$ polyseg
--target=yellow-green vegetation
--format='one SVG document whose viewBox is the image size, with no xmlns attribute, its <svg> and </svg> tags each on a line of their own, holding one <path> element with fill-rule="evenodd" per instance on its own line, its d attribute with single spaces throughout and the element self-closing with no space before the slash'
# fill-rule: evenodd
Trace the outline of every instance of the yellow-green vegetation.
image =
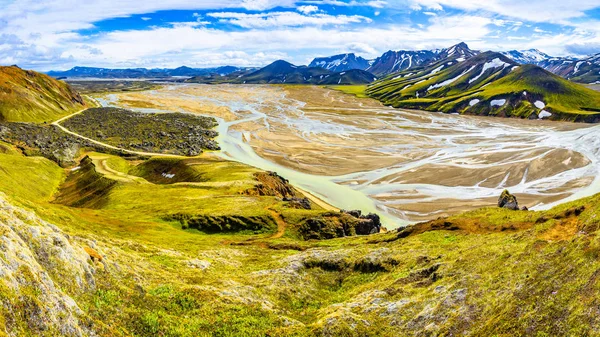
<svg viewBox="0 0 600 337">
<path fill-rule="evenodd" d="M 26 71 L 14 66 L 0 68 L 0 121 L 23 122 L 50 122 L 85 108 L 87 104 L 82 97 L 66 83 L 54 79 L 46 75 L 32 71 Z"/>
<path fill-rule="evenodd" d="M 369 96 L 380 100 L 383 104 L 401 108 L 419 109 L 452 113 L 527 118 L 545 118 L 583 122 L 598 122 L 600 118 L 600 93 L 562 78 L 534 65 L 518 65 L 498 53 L 486 52 L 462 62 L 451 62 L 447 63 L 443 60 L 436 63 L 391 75 L 367 88 L 366 92 Z"/>
<path fill-rule="evenodd" d="M 341 91 L 341 92 L 349 94 L 354 95 L 359 98 L 367 98 L 368 96 L 366 93 L 367 85 L 338 85 L 336 86 L 329 86 L 328 88 L 335 90 Z"/>
<path fill-rule="evenodd" d="M 64 327 L 78 326 L 84 335 L 119 336 L 396 336 L 416 335 L 533 336 L 595 335 L 600 315 L 595 312 L 600 296 L 600 242 L 596 236 L 600 221 L 600 195 L 562 205 L 544 213 L 489 208 L 413 226 L 398 232 L 320 241 L 299 240 L 292 225 L 280 239 L 267 232 L 240 231 L 209 234 L 193 229 L 182 230 L 180 222 L 163 220 L 163 215 L 178 212 L 250 215 L 270 214 L 264 207 L 280 212 L 287 223 L 318 211 L 288 209 L 277 197 L 249 195 L 239 192 L 255 186 L 255 169 L 215 158 L 171 159 L 158 158 L 133 162 L 104 154 L 90 153 L 77 170 L 63 169 L 43 158 L 24 157 L 17 152 L 0 154 L 0 187 L 10 201 L 27 208 L 59 228 L 50 227 L 2 202 L 0 221 L 2 235 L 28 244 L 3 249 L 3 259 L 21 266 L 16 275 L 18 293 L 0 276 L 0 331 L 39 336 L 70 335 Z M 72 208 L 59 203 L 64 189 L 96 191 L 99 179 L 111 179 L 93 169 L 102 162 L 116 177 L 129 179 L 116 180 L 105 196 L 106 204 Z M 162 170 L 190 177 L 188 182 L 152 182 Z M 64 295 L 72 298 L 82 311 L 53 309 Z M 16 256 L 30 253 L 39 263 L 28 265 Z M 46 271 L 56 287 L 45 287 L 41 271 Z M 79 180 L 86 183 L 79 189 L 73 189 Z M 31 226 L 14 227 L 20 220 Z M 51 202 L 60 185 L 59 197 Z M 13 229 L 22 235 L 9 234 Z"/>
</svg>

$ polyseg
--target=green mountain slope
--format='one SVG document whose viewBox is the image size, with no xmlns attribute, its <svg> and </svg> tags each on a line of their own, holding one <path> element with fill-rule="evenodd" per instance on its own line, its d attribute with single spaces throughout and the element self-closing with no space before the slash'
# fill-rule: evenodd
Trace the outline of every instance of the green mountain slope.
<svg viewBox="0 0 600 337">
<path fill-rule="evenodd" d="M 0 121 L 39 122 L 48 122 L 85 108 L 86 104 L 80 95 L 67 84 L 40 73 L 23 70 L 15 66 L 9 67 L 0 67 Z"/>
<path fill-rule="evenodd" d="M 555 120 L 564 120 L 594 122 L 600 121 L 600 93 L 571 82 L 533 65 L 519 65 L 499 53 L 486 52 L 462 62 L 443 60 L 411 71 L 394 74 L 368 87 L 366 92 L 370 96 L 395 107 L 478 115 L 529 118 L 547 118 Z"/>
</svg>

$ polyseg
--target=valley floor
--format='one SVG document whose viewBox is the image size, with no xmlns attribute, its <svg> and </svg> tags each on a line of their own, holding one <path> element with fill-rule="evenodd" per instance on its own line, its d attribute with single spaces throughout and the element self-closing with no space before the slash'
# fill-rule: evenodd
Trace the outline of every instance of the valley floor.
<svg viewBox="0 0 600 337">
<path fill-rule="evenodd" d="M 522 204 L 535 209 L 546 209 L 562 201 L 599 193 L 597 178 L 600 174 L 598 147 L 595 138 L 598 127 L 571 123 L 481 118 L 387 108 L 375 101 L 320 87 L 286 86 L 178 85 L 142 92 L 101 95 L 98 99 L 105 105 L 128 107 L 141 111 L 188 112 L 219 118 L 220 143 L 224 157 L 246 163 L 259 168 L 277 171 L 297 185 L 338 207 L 349 209 L 360 208 L 386 215 L 386 226 L 393 228 L 411 221 L 427 220 L 494 204 L 504 187 L 517 194 Z"/>
</svg>

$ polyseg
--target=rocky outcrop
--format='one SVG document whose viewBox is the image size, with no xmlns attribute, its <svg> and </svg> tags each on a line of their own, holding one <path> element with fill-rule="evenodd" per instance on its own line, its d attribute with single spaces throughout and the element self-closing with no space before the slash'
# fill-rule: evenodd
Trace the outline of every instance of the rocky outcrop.
<svg viewBox="0 0 600 337">
<path fill-rule="evenodd" d="M 371 213 L 365 216 L 359 210 L 349 211 L 342 211 L 338 213 L 329 212 L 316 217 L 309 218 L 302 222 L 299 231 L 302 236 L 306 239 L 330 239 L 340 237 L 359 235 L 366 235 L 379 233 L 382 226 L 378 215 Z"/>
<path fill-rule="evenodd" d="M 498 207 L 502 208 L 506 208 L 512 210 L 519 210 L 518 202 L 516 196 L 512 195 L 508 190 L 504 190 L 500 196 L 498 202 Z"/>
<path fill-rule="evenodd" d="M 86 336 L 95 335 L 79 306 L 71 296 L 86 291 L 95 289 L 94 274 L 97 269 L 83 247 L 72 241 L 70 237 L 53 225 L 44 221 L 32 213 L 14 206 L 7 201 L 4 195 L 0 194 L 0 335 L 17 336 L 30 335 L 59 336 Z"/>
<path fill-rule="evenodd" d="M 300 209 L 310 209 L 312 208 L 310 200 L 305 197 L 292 186 L 287 179 L 280 176 L 275 172 L 268 171 L 266 172 L 259 172 L 254 174 L 254 178 L 258 183 L 251 189 L 244 192 L 244 194 L 259 196 L 274 196 L 280 198 L 282 201 L 287 202 L 289 207 Z"/>
</svg>

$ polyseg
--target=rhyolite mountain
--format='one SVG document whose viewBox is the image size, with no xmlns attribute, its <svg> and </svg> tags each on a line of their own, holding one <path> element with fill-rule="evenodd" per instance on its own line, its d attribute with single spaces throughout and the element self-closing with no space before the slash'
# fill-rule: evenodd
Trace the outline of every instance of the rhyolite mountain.
<svg viewBox="0 0 600 337">
<path fill-rule="evenodd" d="M 16 66 L 0 67 L 0 121 L 21 122 L 39 122 L 52 121 L 70 113 L 86 108 L 86 104 L 82 97 L 66 83 L 62 82 L 44 74 L 29 70 L 24 70 Z"/>
<path fill-rule="evenodd" d="M 368 68 L 372 63 L 372 61 L 367 60 L 359 56 L 358 57 L 353 53 L 349 53 L 347 54 L 343 54 L 327 57 L 322 57 L 316 58 L 310 63 L 308 67 L 318 67 L 323 68 L 329 70 L 333 72 L 340 72 L 355 69 L 364 70 Z"/>
<path fill-rule="evenodd" d="M 449 58 L 439 60 L 422 67 L 412 69 L 391 75 L 369 86 L 366 91 L 368 95 L 379 100 L 384 104 L 396 107 L 465 114 L 528 118 L 547 118 L 557 120 L 596 122 L 600 121 L 600 93 L 571 82 L 534 65 L 521 65 L 499 53 L 491 52 L 482 53 L 467 59 L 455 57 L 455 53 L 448 52 Z"/>
<path fill-rule="evenodd" d="M 165 68 L 160 69 L 134 68 L 117 69 L 86 67 L 75 67 L 66 71 L 49 71 L 47 74 L 53 77 L 64 78 L 107 78 L 111 79 L 118 78 L 124 78 L 128 79 L 139 78 L 164 78 L 180 76 L 189 77 L 213 74 L 226 75 L 246 69 L 244 68 L 229 66 L 210 68 L 194 68 L 184 66 L 173 69 Z"/>
</svg>

